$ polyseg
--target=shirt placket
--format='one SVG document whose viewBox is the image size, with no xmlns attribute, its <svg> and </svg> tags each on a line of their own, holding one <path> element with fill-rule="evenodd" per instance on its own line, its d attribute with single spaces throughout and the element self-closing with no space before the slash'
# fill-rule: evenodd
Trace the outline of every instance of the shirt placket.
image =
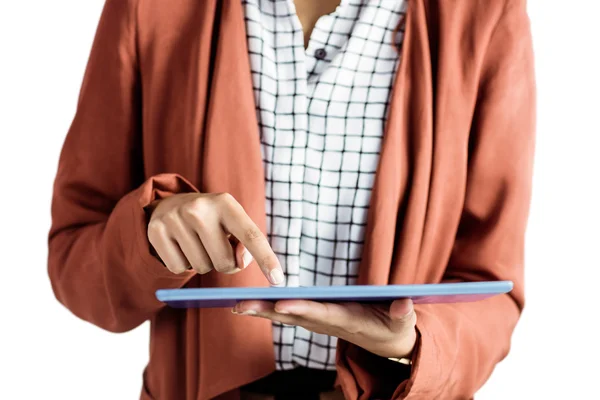
<svg viewBox="0 0 600 400">
<path fill-rule="evenodd" d="M 293 0 L 285 0 L 292 29 L 292 33 L 284 33 L 291 36 L 291 41 L 293 48 L 293 58 L 292 65 L 279 63 L 280 70 L 289 75 L 288 80 L 293 82 L 294 92 L 292 110 L 288 110 L 291 114 L 293 127 L 292 132 L 291 157 L 287 179 L 289 190 L 289 226 L 287 232 L 288 240 L 285 270 L 286 274 L 286 286 L 293 287 L 299 286 L 300 264 L 300 241 L 302 229 L 303 213 L 303 182 L 306 158 L 307 130 L 306 103 L 307 81 L 305 63 L 302 28 L 295 14 Z M 290 118 L 290 116 L 277 113 L 277 119 Z"/>
<path fill-rule="evenodd" d="M 302 50 L 302 54 L 296 54 L 304 59 L 304 68 L 297 71 L 302 77 L 301 81 L 305 93 L 302 123 L 303 123 L 302 136 L 304 146 L 303 150 L 304 162 L 302 168 L 302 198 L 301 204 L 303 218 L 315 220 L 314 225 L 318 224 L 314 211 L 318 205 L 315 198 L 310 197 L 311 190 L 309 186 L 316 184 L 307 177 L 306 161 L 311 161 L 315 164 L 321 164 L 325 148 L 319 149 L 310 156 L 316 158 L 312 160 L 306 160 L 307 154 L 308 142 L 313 133 L 309 131 L 308 127 L 312 126 L 310 121 L 311 117 L 308 107 L 317 87 L 318 74 L 326 68 L 327 43 L 333 24 L 334 18 L 331 14 L 320 18 L 318 22 L 321 29 L 312 31 L 306 50 L 304 48 L 304 40 L 302 28 L 298 19 L 294 18 L 297 28 L 298 35 L 294 38 L 295 45 Z M 293 331 L 293 343 L 292 354 L 301 357 L 310 357 L 311 351 L 315 351 L 313 333 L 301 327 L 295 327 Z M 317 262 L 303 262 L 303 257 L 308 255 L 300 250 L 298 276 L 299 284 L 305 285 L 315 281 Z M 312 237 L 318 243 L 318 231 L 306 228 L 310 222 L 300 223 L 300 243 L 306 238 L 302 236 Z M 309 347 L 308 354 L 304 348 L 307 342 Z M 321 93 L 326 97 L 331 93 Z M 318 136 L 324 132 L 316 132 Z"/>
</svg>

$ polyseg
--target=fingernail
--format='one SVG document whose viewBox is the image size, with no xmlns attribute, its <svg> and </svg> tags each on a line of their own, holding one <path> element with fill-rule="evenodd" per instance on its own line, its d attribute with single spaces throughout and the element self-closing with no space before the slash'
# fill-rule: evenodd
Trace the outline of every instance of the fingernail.
<svg viewBox="0 0 600 400">
<path fill-rule="evenodd" d="M 253 259 L 253 257 L 247 249 L 244 249 L 244 251 L 242 255 L 243 264 L 243 268 L 245 268 L 249 266 Z"/>
<path fill-rule="evenodd" d="M 254 310 L 250 310 L 242 311 L 239 310 L 240 305 L 239 302 L 236 306 L 231 309 L 231 311 L 233 314 L 240 315 L 255 315 L 258 313 Z"/>
<path fill-rule="evenodd" d="M 277 268 L 274 268 L 270 273 L 270 279 L 272 284 L 278 285 L 284 282 L 284 278 L 283 274 L 281 270 Z"/>
</svg>

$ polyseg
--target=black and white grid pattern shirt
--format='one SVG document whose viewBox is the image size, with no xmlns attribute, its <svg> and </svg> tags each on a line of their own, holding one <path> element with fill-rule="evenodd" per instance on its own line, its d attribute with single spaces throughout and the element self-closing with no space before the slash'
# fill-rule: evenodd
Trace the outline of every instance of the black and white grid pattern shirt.
<svg viewBox="0 0 600 400">
<path fill-rule="evenodd" d="M 334 13 L 319 18 L 305 51 L 302 27 L 296 15 L 293 0 L 242 0 L 245 6 L 247 38 L 265 171 L 268 238 L 283 267 L 287 286 L 346 285 L 355 283 L 362 251 L 368 206 L 378 160 L 391 89 L 398 63 L 402 32 L 396 31 L 404 11 L 404 0 L 343 0 Z M 335 369 L 336 338 L 310 332 L 300 327 L 287 326 L 275 323 L 273 329 L 277 369 L 290 369 L 299 366 L 321 369 Z"/>
</svg>

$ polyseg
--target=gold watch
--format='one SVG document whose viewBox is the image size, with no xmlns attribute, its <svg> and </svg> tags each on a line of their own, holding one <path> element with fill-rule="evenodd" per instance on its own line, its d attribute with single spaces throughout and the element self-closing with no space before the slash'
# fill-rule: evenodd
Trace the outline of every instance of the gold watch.
<svg viewBox="0 0 600 400">
<path fill-rule="evenodd" d="M 412 360 L 408 358 L 399 358 L 389 357 L 388 360 L 400 363 L 406 365 L 412 365 Z"/>
</svg>

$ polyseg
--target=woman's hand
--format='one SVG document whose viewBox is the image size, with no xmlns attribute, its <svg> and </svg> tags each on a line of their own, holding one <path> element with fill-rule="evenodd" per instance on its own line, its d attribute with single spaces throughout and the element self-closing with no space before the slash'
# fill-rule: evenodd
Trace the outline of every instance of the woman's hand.
<svg viewBox="0 0 600 400">
<path fill-rule="evenodd" d="M 274 303 L 262 301 L 244 301 L 237 304 L 232 311 L 237 314 L 257 316 L 290 325 L 301 326 L 311 331 L 337 337 L 352 343 L 370 352 L 382 357 L 394 357 L 399 358 L 410 357 L 415 345 L 417 337 L 416 328 L 416 316 L 411 299 L 395 300 L 391 305 L 369 305 L 357 303 L 345 303 L 341 304 L 325 303 L 301 300 L 284 300 Z"/>
<path fill-rule="evenodd" d="M 205 194 L 191 193 L 175 195 L 159 201 L 152 206 L 151 215 L 148 227 L 148 239 L 158 255 L 170 271 L 179 275 L 191 269 L 202 275 L 214 269 L 220 272 L 229 274 L 238 272 L 245 268 L 255 259 L 263 272 L 272 284 L 279 284 L 283 282 L 282 268 L 266 237 L 246 213 L 241 205 L 228 193 L 214 194 Z"/>
</svg>

